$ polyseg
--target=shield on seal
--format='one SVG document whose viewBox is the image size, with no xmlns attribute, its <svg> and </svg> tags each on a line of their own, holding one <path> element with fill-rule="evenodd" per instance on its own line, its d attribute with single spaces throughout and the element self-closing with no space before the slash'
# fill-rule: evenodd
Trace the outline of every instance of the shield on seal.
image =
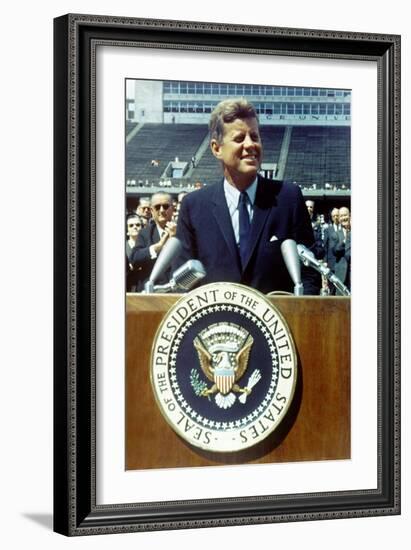
<svg viewBox="0 0 411 550">
<path fill-rule="evenodd" d="M 224 367 L 219 368 L 217 367 L 214 372 L 214 380 L 217 387 L 221 394 L 225 395 L 229 393 L 235 381 L 235 374 L 233 369 Z"/>
</svg>

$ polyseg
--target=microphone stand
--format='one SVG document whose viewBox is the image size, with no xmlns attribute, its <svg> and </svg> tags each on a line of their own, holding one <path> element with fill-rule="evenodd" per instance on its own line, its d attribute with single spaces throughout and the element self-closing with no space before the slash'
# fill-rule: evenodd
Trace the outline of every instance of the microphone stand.
<svg viewBox="0 0 411 550">
<path fill-rule="evenodd" d="M 153 281 L 149 280 L 144 284 L 144 289 L 143 293 L 148 294 L 153 293 L 154 291 L 154 285 Z"/>
<path fill-rule="evenodd" d="M 300 263 L 299 258 L 296 241 L 292 239 L 287 239 L 282 242 L 281 246 L 281 250 L 284 261 L 290 276 L 294 284 L 294 296 L 304 296 L 304 289 L 301 277 Z"/>
<path fill-rule="evenodd" d="M 303 296 L 304 294 L 304 288 L 302 283 L 296 283 L 294 286 L 294 295 L 297 296 Z"/>
<path fill-rule="evenodd" d="M 350 296 L 351 294 L 349 290 L 339 278 L 332 272 L 330 268 L 319 261 L 315 259 L 313 253 L 301 245 L 297 245 L 300 247 L 299 253 L 300 259 L 305 266 L 312 267 L 328 280 L 340 291 L 342 295 L 346 296 Z"/>
</svg>

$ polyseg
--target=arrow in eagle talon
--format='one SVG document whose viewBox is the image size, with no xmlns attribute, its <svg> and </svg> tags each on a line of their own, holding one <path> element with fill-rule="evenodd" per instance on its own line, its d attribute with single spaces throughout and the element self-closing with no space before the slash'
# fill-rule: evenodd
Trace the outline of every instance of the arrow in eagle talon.
<svg viewBox="0 0 411 550">
<path fill-rule="evenodd" d="M 239 398 L 239 400 L 242 404 L 246 404 L 247 397 L 251 392 L 253 387 L 258 383 L 261 378 L 261 374 L 259 370 L 255 369 L 253 372 L 250 376 L 247 385 L 244 389 L 245 391 L 243 392 Z"/>
</svg>

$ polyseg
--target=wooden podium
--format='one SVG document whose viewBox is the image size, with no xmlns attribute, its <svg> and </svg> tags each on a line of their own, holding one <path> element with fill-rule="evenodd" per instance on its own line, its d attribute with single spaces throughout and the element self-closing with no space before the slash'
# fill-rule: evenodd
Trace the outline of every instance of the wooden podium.
<svg viewBox="0 0 411 550">
<path fill-rule="evenodd" d="M 206 466 L 224 464 L 263 463 L 350 459 L 350 298 L 340 297 L 306 297 L 280 296 L 269 298 L 282 314 L 286 321 L 294 338 L 299 363 L 297 384 L 293 402 L 284 420 L 269 438 L 257 447 L 233 454 L 207 453 L 190 446 L 175 433 L 163 417 L 156 403 L 150 381 L 150 359 L 153 340 L 158 326 L 170 307 L 178 300 L 179 295 L 152 295 L 128 294 L 126 309 L 126 444 L 125 469 L 130 470 L 139 469 Z"/>
</svg>

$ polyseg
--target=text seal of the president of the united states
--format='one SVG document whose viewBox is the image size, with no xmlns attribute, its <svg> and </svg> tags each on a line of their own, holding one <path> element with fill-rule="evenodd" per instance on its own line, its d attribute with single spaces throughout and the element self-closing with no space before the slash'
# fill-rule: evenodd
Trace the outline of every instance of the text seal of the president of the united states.
<svg viewBox="0 0 411 550">
<path fill-rule="evenodd" d="M 179 299 L 166 315 L 158 330 L 153 343 L 151 362 L 151 379 L 157 403 L 165 419 L 180 436 L 192 445 L 213 452 L 237 452 L 255 445 L 267 437 L 275 430 L 286 414 L 293 397 L 297 374 L 297 362 L 294 344 L 289 330 L 281 314 L 264 295 L 253 289 L 241 285 L 228 283 L 213 283 L 196 289 Z"/>
</svg>

